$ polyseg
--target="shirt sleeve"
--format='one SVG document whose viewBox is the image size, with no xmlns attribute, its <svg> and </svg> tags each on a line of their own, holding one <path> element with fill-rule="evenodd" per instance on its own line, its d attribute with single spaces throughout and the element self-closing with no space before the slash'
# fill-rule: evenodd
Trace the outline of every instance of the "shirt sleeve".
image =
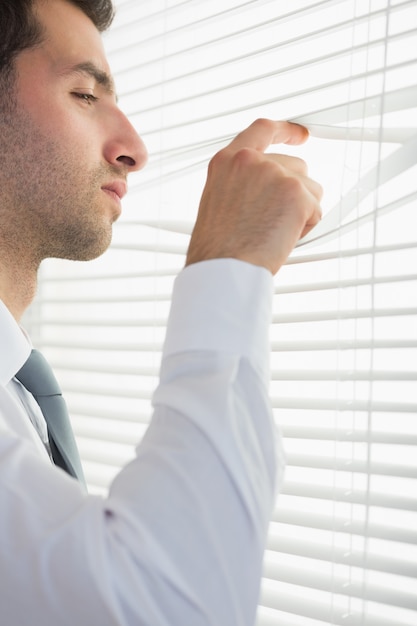
<svg viewBox="0 0 417 626">
<path fill-rule="evenodd" d="M 0 562 L 2 571 L 8 572 L 0 587 L 0 598 L 5 624 L 16 626 L 30 621 L 44 625 L 154 626 L 250 626 L 254 625 L 267 527 L 283 465 L 280 443 L 275 432 L 268 396 L 269 328 L 271 312 L 272 278 L 266 270 L 235 260 L 216 260 L 189 266 L 176 279 L 158 387 L 153 397 L 154 415 L 134 460 L 121 471 L 112 484 L 107 498 L 86 496 L 74 480 L 40 460 L 28 445 L 0 429 Z"/>
</svg>

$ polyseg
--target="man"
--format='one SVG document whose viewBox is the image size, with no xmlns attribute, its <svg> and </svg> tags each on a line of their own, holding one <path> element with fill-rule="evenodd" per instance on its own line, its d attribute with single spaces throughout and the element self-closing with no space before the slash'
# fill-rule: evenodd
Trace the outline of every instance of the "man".
<svg viewBox="0 0 417 626">
<path fill-rule="evenodd" d="M 117 476 L 106 499 L 87 496 L 81 484 L 50 462 L 45 423 L 34 398 L 15 377 L 27 361 L 32 347 L 17 324 L 35 294 L 38 265 L 47 257 L 88 260 L 102 253 L 110 243 L 113 222 L 118 218 L 128 174 L 145 166 L 147 149 L 117 106 L 113 84 L 99 33 L 111 23 L 112 7 L 108 0 L 0 0 L 0 19 L 2 26 L 0 82 L 0 473 L 0 589 L 1 621 L 8 626 L 21 626 L 25 624 L 94 626 L 127 625 L 236 626 L 254 624 L 266 531 L 274 499 L 276 473 L 281 477 L 282 455 L 279 446 L 276 457 L 272 422 L 268 400 L 268 325 L 270 318 L 271 276 L 282 266 L 298 239 L 320 220 L 320 186 L 308 178 L 302 160 L 263 153 L 272 142 L 301 143 L 308 132 L 298 125 L 258 120 L 212 159 L 184 269 L 175 285 L 159 385 L 152 400 L 156 411 L 135 459 Z"/>
</svg>

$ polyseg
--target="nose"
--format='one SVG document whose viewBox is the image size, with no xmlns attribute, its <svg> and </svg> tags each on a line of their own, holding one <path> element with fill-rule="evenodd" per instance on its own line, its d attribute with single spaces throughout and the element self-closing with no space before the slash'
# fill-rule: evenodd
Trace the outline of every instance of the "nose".
<svg viewBox="0 0 417 626">
<path fill-rule="evenodd" d="M 114 130 L 105 147 L 105 157 L 107 161 L 113 165 L 123 165 L 125 169 L 128 173 L 140 170 L 144 167 L 148 159 L 148 153 L 145 144 L 133 126 L 124 114 L 118 109 L 117 120 L 114 121 Z"/>
</svg>

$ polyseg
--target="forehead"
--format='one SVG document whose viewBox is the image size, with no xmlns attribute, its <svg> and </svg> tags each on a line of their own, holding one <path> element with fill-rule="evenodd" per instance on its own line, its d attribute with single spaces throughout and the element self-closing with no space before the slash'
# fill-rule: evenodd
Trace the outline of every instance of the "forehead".
<svg viewBox="0 0 417 626">
<path fill-rule="evenodd" d="M 40 46 L 33 51 L 39 52 L 51 69 L 59 73 L 69 72 L 72 67 L 85 65 L 85 67 L 94 67 L 104 75 L 109 75 L 110 73 L 100 33 L 90 19 L 76 6 L 65 0 L 35 0 L 34 11 L 43 31 L 43 40 Z"/>
</svg>

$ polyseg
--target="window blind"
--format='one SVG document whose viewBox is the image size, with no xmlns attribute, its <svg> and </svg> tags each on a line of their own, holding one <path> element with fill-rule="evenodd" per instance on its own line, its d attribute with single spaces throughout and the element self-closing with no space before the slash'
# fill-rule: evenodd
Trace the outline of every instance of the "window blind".
<svg viewBox="0 0 417 626">
<path fill-rule="evenodd" d="M 89 265 L 53 260 L 42 265 L 38 296 L 25 322 L 35 342 L 49 356 L 67 397 L 91 492 L 104 493 L 117 470 L 130 459 L 149 422 L 173 280 L 183 264 L 210 156 L 258 116 L 298 121 L 308 125 L 312 136 L 305 146 L 275 148 L 307 159 L 311 175 L 325 186 L 323 222 L 300 243 L 275 280 L 274 315 L 271 330 L 271 396 L 276 420 L 283 432 L 287 457 L 286 480 L 270 525 L 258 615 L 258 626 L 415 626 L 417 618 L 417 419 L 417 241 L 415 236 L 417 187 L 417 0 L 296 0 L 292 2 L 225 0 L 118 0 L 116 21 L 105 40 L 122 107 L 143 137 L 151 154 L 148 168 L 134 175 L 110 251 Z"/>
</svg>

